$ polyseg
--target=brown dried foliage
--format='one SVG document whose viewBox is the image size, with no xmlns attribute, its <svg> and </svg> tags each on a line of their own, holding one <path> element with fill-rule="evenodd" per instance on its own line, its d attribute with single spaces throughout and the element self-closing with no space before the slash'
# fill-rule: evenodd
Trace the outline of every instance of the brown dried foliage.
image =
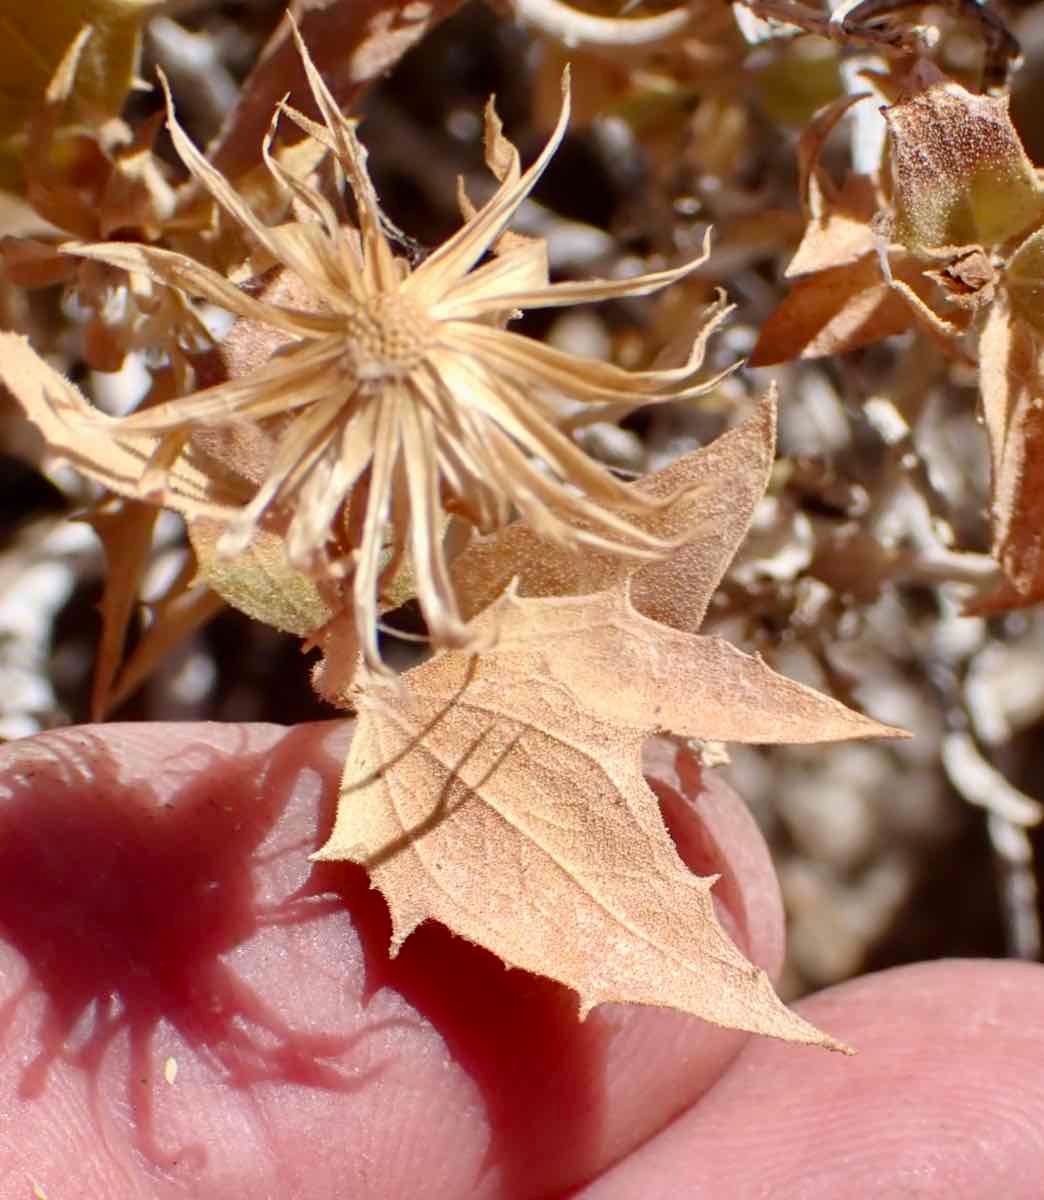
<svg viewBox="0 0 1044 1200">
<path fill-rule="evenodd" d="M 325 698 L 359 715 L 334 828 L 317 858 L 364 863 L 392 911 L 393 954 L 420 922 L 434 918 L 516 966 L 556 979 L 578 992 L 580 1015 L 607 1001 L 673 1006 L 719 1024 L 844 1050 L 783 1007 L 766 976 L 744 960 L 714 917 L 711 879 L 696 878 L 680 860 L 641 771 L 642 744 L 654 733 L 703 742 L 798 743 L 899 735 L 699 629 L 772 479 L 776 425 L 775 393 L 717 441 L 628 484 L 583 450 L 576 431 L 647 405 L 691 405 L 716 395 L 735 367 L 704 377 L 708 339 L 729 315 L 724 300 L 693 283 L 709 256 L 675 253 L 646 273 L 552 283 L 546 241 L 508 228 L 553 156 L 569 121 L 569 78 L 557 79 L 555 130 L 527 169 L 490 104 L 485 116 L 485 160 L 495 184 L 481 203 L 460 189 L 461 226 L 419 261 L 381 209 L 347 102 L 455 6 L 330 3 L 306 4 L 280 25 L 213 149 L 203 153 L 179 125 L 168 88 L 166 123 L 189 179 L 178 184 L 152 151 L 158 124 L 70 127 L 90 38 L 82 34 L 60 53 L 23 160 L 26 201 L 52 228 L 3 242 L 9 283 L 28 288 L 64 282 L 87 312 L 81 354 L 94 369 L 111 370 L 146 346 L 166 355 L 134 412 L 108 416 L 14 330 L 0 334 L 0 377 L 50 450 L 104 489 L 90 518 L 115 569 L 105 599 L 94 710 L 122 696 L 224 601 L 322 651 L 314 684 Z M 826 142 L 859 97 L 840 96 L 806 126 L 798 153 L 805 232 L 788 271 L 792 290 L 761 330 L 751 363 L 838 355 L 911 330 L 979 372 L 993 476 L 993 551 L 1007 582 L 978 600 L 986 612 L 1044 596 L 1044 316 L 1044 189 L 1014 130 L 1004 98 L 977 96 L 922 61 L 901 60 L 875 82 L 888 99 L 888 160 L 836 183 L 821 165 Z M 667 319 L 671 360 L 635 368 L 569 354 L 507 328 L 521 310 L 651 295 L 677 285 L 710 302 Z M 672 17 L 641 29 L 669 29 L 667 97 L 678 123 L 699 62 L 718 69 L 713 111 L 723 128 L 702 161 L 736 164 L 750 124 L 728 75 L 740 35 L 714 26 L 702 44 Z M 194 557 L 154 607 L 150 633 L 124 663 L 124 647 L 162 508 L 184 517 Z M 416 599 L 435 655 L 397 678 L 383 660 L 378 636 L 384 614 Z M 649 117 L 648 55 L 616 46 L 614 95 L 636 128 Z M 861 546 L 878 573 L 853 585 L 875 593 L 902 558 L 849 528 L 834 546 Z M 239 319 L 223 344 L 213 348 L 199 312 L 202 299 Z M 620 38 L 619 21 L 577 18 L 594 44 Z M 772 243 L 774 217 L 748 209 L 746 231 Z M 809 554 L 811 577 L 840 580 L 840 572 Z M 781 528 L 788 516 L 779 485 L 771 496 Z"/>
<path fill-rule="evenodd" d="M 831 106 L 807 129 L 801 144 L 808 227 L 787 275 L 800 276 L 784 302 L 765 325 L 751 361 L 760 364 L 847 352 L 910 329 L 920 329 L 957 360 L 977 364 L 992 470 L 993 553 L 1006 574 L 1006 583 L 975 603 L 979 612 L 1032 604 L 1044 595 L 1042 454 L 1041 297 L 1044 286 L 1044 184 L 1024 151 L 1010 118 L 1007 98 L 976 95 L 923 62 L 882 82 L 896 102 L 883 110 L 888 129 L 888 157 L 878 177 L 851 176 L 838 188 L 817 163 L 827 137 L 853 100 Z"/>
</svg>

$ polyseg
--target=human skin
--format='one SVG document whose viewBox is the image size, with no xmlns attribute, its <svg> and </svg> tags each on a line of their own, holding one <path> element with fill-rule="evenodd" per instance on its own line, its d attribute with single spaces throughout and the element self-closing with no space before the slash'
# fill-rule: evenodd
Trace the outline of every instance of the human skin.
<svg viewBox="0 0 1044 1200">
<path fill-rule="evenodd" d="M 1040 1197 L 1044 1189 L 1044 968 L 1005 962 L 933 963 L 867 976 L 798 1005 L 803 1015 L 860 1051 L 854 1058 L 727 1032 L 667 1010 L 605 1005 L 579 1024 L 572 992 L 504 966 L 491 955 L 429 922 L 389 961 L 387 909 L 358 867 L 306 861 L 329 829 L 350 728 L 332 723 L 306 726 L 158 725 L 83 727 L 15 743 L 0 750 L 0 1200 L 143 1200 L 361 1200 L 580 1197 L 596 1200 L 677 1198 Z M 718 779 L 657 767 L 658 789 L 681 854 L 700 874 L 719 872 L 720 915 L 747 955 L 774 974 L 780 967 L 784 937 L 778 891 L 766 849 L 743 805 Z"/>
</svg>

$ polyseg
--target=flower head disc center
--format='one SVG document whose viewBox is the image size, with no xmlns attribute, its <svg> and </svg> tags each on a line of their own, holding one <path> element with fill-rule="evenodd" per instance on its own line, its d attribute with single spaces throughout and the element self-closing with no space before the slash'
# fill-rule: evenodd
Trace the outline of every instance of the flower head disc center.
<svg viewBox="0 0 1044 1200">
<path fill-rule="evenodd" d="M 371 383 L 407 376 L 420 364 L 436 334 L 436 324 L 414 300 L 399 293 L 389 293 L 376 296 L 346 314 L 344 335 L 345 345 L 342 361 L 343 368 L 359 383 Z"/>
</svg>

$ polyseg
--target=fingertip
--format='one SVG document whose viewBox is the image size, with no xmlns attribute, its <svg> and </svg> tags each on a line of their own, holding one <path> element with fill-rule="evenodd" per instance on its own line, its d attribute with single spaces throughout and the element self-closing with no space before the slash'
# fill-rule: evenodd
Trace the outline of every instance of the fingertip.
<svg viewBox="0 0 1044 1200">
<path fill-rule="evenodd" d="M 685 1194 L 697 1186 L 710 1196 L 800 1195 L 811 1200 L 856 1200 L 869 1195 L 987 1196 L 1035 1197 L 1044 1168 L 1044 967 L 1026 963 L 967 961 L 918 964 L 861 978 L 811 997 L 798 1006 L 803 1016 L 857 1046 L 859 1055 L 848 1059 L 753 1038 L 717 1086 L 671 1126 L 583 1194 L 589 1200 L 638 1195 L 651 1200 Z"/>
<path fill-rule="evenodd" d="M 720 876 L 712 891 L 719 920 L 741 951 L 774 980 L 780 975 L 785 951 L 785 921 L 780 888 L 768 846 L 749 808 L 718 769 L 703 769 L 693 749 L 666 739 L 656 739 L 648 745 L 643 761 L 648 781 L 659 799 L 662 813 L 680 857 L 695 874 Z"/>
</svg>

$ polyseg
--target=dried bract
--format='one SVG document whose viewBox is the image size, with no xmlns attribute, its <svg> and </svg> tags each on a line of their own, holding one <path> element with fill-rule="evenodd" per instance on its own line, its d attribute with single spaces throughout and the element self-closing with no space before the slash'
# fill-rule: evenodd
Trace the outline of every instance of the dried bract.
<svg viewBox="0 0 1044 1200">
<path fill-rule="evenodd" d="M 1025 151 L 1009 115 L 1007 98 L 976 95 L 923 62 L 887 82 L 897 101 L 883 112 L 889 128 L 888 189 L 877 180 L 851 176 L 842 190 L 832 188 L 817 166 L 823 142 L 848 102 L 826 109 L 802 142 L 802 170 L 810 223 L 789 274 L 802 276 L 766 323 L 751 358 L 756 364 L 849 351 L 915 326 L 932 337 L 948 355 L 977 366 L 992 467 L 993 554 L 1007 576 L 1004 586 L 977 602 L 982 612 L 1035 602 L 1044 592 L 1044 559 L 1040 534 L 1044 502 L 1039 482 L 1044 433 L 1040 415 L 1044 394 L 1044 354 L 1042 350 L 1044 279 L 1044 185 Z M 977 343 L 977 361 L 969 355 L 973 337 Z"/>
</svg>

